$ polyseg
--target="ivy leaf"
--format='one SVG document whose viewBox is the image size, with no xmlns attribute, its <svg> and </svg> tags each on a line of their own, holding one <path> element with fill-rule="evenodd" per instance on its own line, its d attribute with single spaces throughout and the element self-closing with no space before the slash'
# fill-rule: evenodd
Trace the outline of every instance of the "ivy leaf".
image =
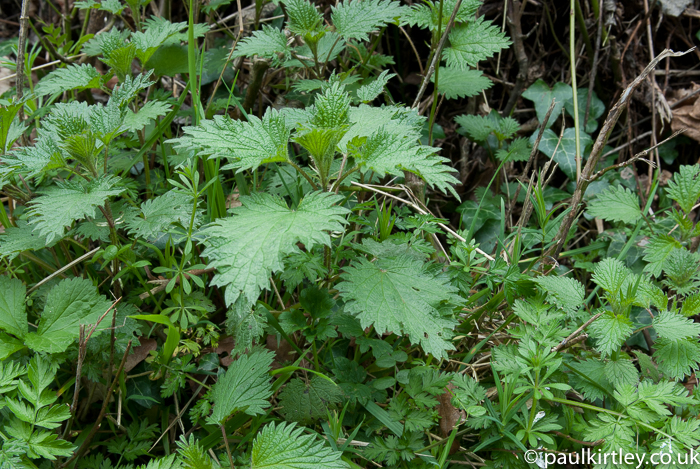
<svg viewBox="0 0 700 469">
<path fill-rule="evenodd" d="M 71 90 L 82 90 L 100 87 L 102 77 L 94 66 L 87 64 L 75 64 L 53 71 L 46 76 L 35 86 L 35 93 L 39 96 L 60 93 Z"/>
<path fill-rule="evenodd" d="M 569 277 L 549 276 L 544 276 L 535 279 L 535 282 L 548 293 L 548 300 L 570 313 L 574 313 L 583 305 L 585 296 L 585 289 L 583 285 L 575 279 Z"/>
<path fill-rule="evenodd" d="M 619 349 L 623 342 L 631 336 L 633 329 L 631 321 L 623 315 L 617 315 L 611 312 L 606 312 L 588 327 L 591 332 L 591 336 L 596 340 L 596 349 L 600 351 L 602 355 L 609 355 L 614 351 Z"/>
<path fill-rule="evenodd" d="M 438 78 L 438 92 L 444 95 L 446 99 L 450 99 L 470 97 L 474 96 L 492 87 L 493 83 L 489 78 L 485 77 L 481 71 L 472 69 L 468 70 L 463 70 L 459 68 L 447 67 L 440 67 Z M 431 81 L 434 82 L 436 75 L 431 75 Z"/>
<path fill-rule="evenodd" d="M 108 176 L 87 183 L 79 182 L 71 182 L 57 183 L 55 187 L 51 187 L 44 191 L 42 196 L 38 197 L 31 202 L 31 207 L 28 211 L 32 217 L 29 223 L 35 225 L 35 230 L 49 242 L 64 235 L 66 226 L 70 226 L 74 221 L 95 216 L 95 211 L 98 206 L 102 206 L 109 197 L 121 194 L 125 189 L 116 187 L 120 178 Z"/>
<path fill-rule="evenodd" d="M 341 401 L 343 393 L 337 385 L 319 376 L 313 376 L 307 384 L 301 378 L 296 378 L 290 381 L 280 394 L 279 398 L 281 407 L 280 411 L 283 415 L 285 420 L 305 424 L 311 424 L 314 420 L 327 417 L 327 410 L 333 408 L 335 404 Z"/>
<path fill-rule="evenodd" d="M 14 279 L 4 275 L 0 275 L 0 292 L 3 292 L 0 296 L 0 329 L 10 333 L 19 338 L 23 338 L 27 333 L 28 323 L 24 303 L 26 293 L 26 289 L 23 283 L 19 279 Z"/>
<path fill-rule="evenodd" d="M 397 74 L 388 74 L 388 70 L 384 70 L 374 81 L 366 85 L 361 86 L 357 91 L 357 96 L 360 101 L 364 102 L 368 102 L 372 101 L 381 94 L 388 81 Z"/>
<path fill-rule="evenodd" d="M 521 96 L 533 102 L 535 106 L 536 114 L 539 122 L 543 122 L 552 100 L 555 99 L 555 105 L 553 110 L 547 123 L 547 127 L 552 126 L 561 113 L 564 106 L 568 100 L 572 100 L 573 92 L 571 86 L 564 83 L 556 83 L 552 89 L 541 79 L 539 79 L 529 87 Z"/>
<path fill-rule="evenodd" d="M 603 192 L 599 193 L 588 205 L 588 213 L 592 216 L 608 221 L 620 221 L 629 224 L 633 224 L 643 216 L 639 204 L 639 200 L 637 195 L 621 185 L 613 185 Z"/>
<path fill-rule="evenodd" d="M 284 256 L 298 250 L 297 243 L 303 243 L 307 251 L 319 244 L 330 245 L 330 238 L 326 231 L 341 231 L 348 210 L 333 205 L 343 197 L 326 193 L 313 192 L 307 194 L 296 209 L 291 210 L 281 198 L 263 193 L 255 193 L 249 196 L 240 198 L 242 206 L 231 210 L 233 217 L 220 219 L 204 230 L 206 250 L 202 254 L 210 259 L 209 266 L 217 269 L 217 273 L 211 281 L 211 285 L 226 286 L 226 303 L 232 305 L 242 292 L 250 302 L 256 301 L 261 289 L 269 287 L 270 273 L 282 270 Z"/>
<path fill-rule="evenodd" d="M 372 263 L 361 257 L 348 267 L 341 276 L 344 281 L 337 286 L 340 294 L 347 303 L 345 310 L 358 317 L 363 328 L 373 326 L 378 333 L 391 332 L 407 335 L 412 344 L 420 344 L 424 351 L 438 357 L 447 357 L 446 350 L 454 350 L 454 345 L 449 341 L 455 321 L 446 310 L 452 302 L 457 304 L 461 301 L 455 294 L 457 289 L 451 286 L 446 278 L 431 272 L 425 264 L 411 256 L 398 254 L 396 257 L 379 259 Z"/>
<path fill-rule="evenodd" d="M 242 411 L 249 415 L 255 415 L 264 414 L 264 409 L 270 406 L 268 399 L 272 394 L 269 372 L 275 353 L 268 351 L 257 351 L 249 355 L 244 355 L 232 363 L 226 372 L 212 388 L 210 398 L 214 405 L 212 415 L 206 420 L 210 423 L 221 425 L 235 412 Z"/>
<path fill-rule="evenodd" d="M 673 180 L 669 182 L 667 190 L 669 197 L 677 202 L 683 211 L 688 215 L 700 196 L 700 166 L 696 165 L 685 165 L 680 167 L 678 172 L 674 174 Z"/>
<path fill-rule="evenodd" d="M 282 30 L 263 24 L 262 29 L 253 32 L 253 34 L 241 40 L 232 55 L 233 58 L 240 57 L 252 57 L 256 55 L 262 58 L 278 59 L 278 54 L 282 53 L 286 59 L 290 56 L 290 50 L 287 44 L 288 39 Z"/>
<path fill-rule="evenodd" d="M 602 116 L 605 111 L 605 105 L 598 97 L 594 90 L 591 95 L 591 99 L 588 118 L 584 131 L 589 134 L 594 133 L 598 126 L 597 119 Z M 588 100 L 588 88 L 579 88 L 577 91 L 579 118 L 581 123 L 584 122 Z M 567 113 L 574 118 L 573 91 L 570 98 L 564 104 Z M 545 109 L 545 113 L 549 106 L 548 102 Z M 550 122 L 554 121 L 553 117 L 550 117 Z"/>
<path fill-rule="evenodd" d="M 392 134 L 382 127 L 378 130 L 359 148 L 352 149 L 356 162 L 366 171 L 371 170 L 381 177 L 388 173 L 397 176 L 401 176 L 404 170 L 411 172 L 422 178 L 429 186 L 437 188 L 446 193 L 451 192 L 455 197 L 459 198 L 453 186 L 459 181 L 450 173 L 457 172 L 445 164 L 448 160 L 434 154 L 437 149 L 432 147 L 416 145 L 414 141 L 399 135 Z"/>
<path fill-rule="evenodd" d="M 331 7 L 332 11 L 331 18 L 337 32 L 346 40 L 369 41 L 369 34 L 390 23 L 394 23 L 407 9 L 397 1 L 383 0 L 348 0 Z"/>
<path fill-rule="evenodd" d="M 444 49 L 443 56 L 448 67 L 465 69 L 467 65 L 475 68 L 479 62 L 491 57 L 501 50 L 508 47 L 511 42 L 500 29 L 489 21 L 484 21 L 483 16 L 470 21 L 466 24 L 455 25 L 449 34 L 450 46 Z"/>
<path fill-rule="evenodd" d="M 313 434 L 303 434 L 304 428 L 295 428 L 295 424 L 282 423 L 278 425 L 273 423 L 264 427 L 255 439 L 251 453 L 251 469 L 345 469 L 349 466 L 341 460 L 342 453 L 331 449 L 321 442 L 317 441 Z"/>
<path fill-rule="evenodd" d="M 575 128 L 566 128 L 558 148 L 559 136 L 550 129 L 546 129 L 543 133 L 541 141 L 538 149 L 553 159 L 570 179 L 575 180 L 576 174 L 576 160 L 575 155 L 576 151 L 575 138 Z M 587 134 L 581 131 L 580 140 L 582 158 L 586 158 L 586 147 L 592 143 L 592 138 Z M 530 139 L 530 143 L 534 145 L 537 136 L 534 132 Z"/>
<path fill-rule="evenodd" d="M 289 161 L 287 148 L 290 134 L 290 130 L 287 126 L 284 117 L 276 110 L 268 108 L 262 120 L 251 115 L 248 122 L 232 119 L 228 116 L 215 116 L 213 120 L 206 120 L 196 127 L 184 127 L 185 136 L 167 141 L 175 144 L 180 148 L 190 149 L 214 157 L 227 157 L 230 163 L 220 169 L 235 169 L 239 172 L 246 170 L 254 170 L 263 164 Z"/>
<path fill-rule="evenodd" d="M 111 304 L 105 297 L 99 294 L 91 281 L 80 278 L 63 280 L 50 290 L 47 296 L 45 308 L 39 322 L 37 331 L 28 333 L 25 338 L 25 344 L 37 352 L 59 353 L 65 351 L 68 347 L 79 335 L 79 324 L 94 324 L 100 316 L 108 310 Z"/>
</svg>

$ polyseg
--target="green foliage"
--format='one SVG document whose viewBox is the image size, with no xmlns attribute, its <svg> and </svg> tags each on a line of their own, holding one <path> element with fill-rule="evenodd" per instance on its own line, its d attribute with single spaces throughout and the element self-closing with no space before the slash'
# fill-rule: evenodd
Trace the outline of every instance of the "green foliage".
<svg viewBox="0 0 700 469">
<path fill-rule="evenodd" d="M 273 353 L 256 351 L 249 355 L 243 355 L 231 365 L 227 371 L 211 390 L 210 398 L 214 406 L 213 413 L 209 419 L 211 423 L 222 424 L 235 412 L 242 411 L 250 415 L 264 414 L 264 407 L 270 406 L 268 400 L 272 393 L 270 386 L 268 372 L 273 359 Z"/>
<path fill-rule="evenodd" d="M 688 376 L 700 369 L 700 260 L 695 206 L 700 198 L 700 171 L 680 148 L 660 147 L 662 161 L 680 168 L 670 179 L 634 177 L 641 167 L 614 168 L 615 155 L 606 148 L 579 208 L 569 204 L 577 185 L 573 117 L 587 121 L 580 134 L 585 159 L 607 105 L 587 89 L 578 89 L 577 117 L 570 85 L 538 80 L 521 94 L 535 111 L 519 102 L 506 35 L 496 14 L 479 0 L 463 0 L 446 34 L 457 0 L 425 1 L 406 6 L 395 0 L 342 0 L 328 7 L 306 0 L 283 0 L 279 6 L 255 2 L 234 21 L 235 2 L 214 0 L 199 8 L 153 9 L 147 0 L 82 1 L 58 24 L 45 24 L 25 56 L 27 90 L 19 101 L 9 89 L 0 103 L 0 467 L 103 469 L 336 468 L 380 466 L 395 469 L 479 465 L 497 469 L 523 469 L 522 454 L 531 449 L 552 454 L 573 453 L 591 445 L 608 452 L 684 452 L 699 445 L 698 401 Z M 557 101 L 538 149 L 527 129 L 543 118 L 553 98 Z M 86 34 L 97 11 L 116 15 L 98 35 Z M 569 214 L 577 218 L 568 233 L 559 232 Z M 193 23 L 204 12 L 217 26 Z"/>
<path fill-rule="evenodd" d="M 333 205 L 339 198 L 333 195 L 315 192 L 307 195 L 293 211 L 282 199 L 266 194 L 255 194 L 241 199 L 243 206 L 232 210 L 234 216 L 214 223 L 203 232 L 206 236 L 204 256 L 209 257 L 209 266 L 217 269 L 217 273 L 212 280 L 212 284 L 226 287 L 226 300 L 229 305 L 234 303 L 241 294 L 250 302 L 256 301 L 261 289 L 269 289 L 269 274 L 283 269 L 282 257 L 298 250 L 297 243 L 301 242 L 308 250 L 317 244 L 328 245 L 331 241 L 326 231 L 341 231 L 344 221 L 345 209 Z"/>
<path fill-rule="evenodd" d="M 639 204 L 638 196 L 622 186 L 612 186 L 597 196 L 588 206 L 588 213 L 592 216 L 600 218 L 607 221 L 620 221 L 626 223 L 634 223 L 642 217 L 642 213 Z"/>
<path fill-rule="evenodd" d="M 277 425 L 273 423 L 265 426 L 253 443 L 251 458 L 251 469 L 263 468 L 278 469 L 288 468 L 293 469 L 313 469 L 319 467 L 331 469 L 343 469 L 349 466 L 341 460 L 341 453 L 335 451 L 316 440 L 313 435 L 303 435 L 303 428 L 295 428 L 295 425 L 282 423 Z"/>
<path fill-rule="evenodd" d="M 343 298 L 348 301 L 347 310 L 359 318 L 363 328 L 372 326 L 380 333 L 387 331 L 400 332 L 407 335 L 412 343 L 421 345 L 424 351 L 437 357 L 447 357 L 446 351 L 455 349 L 449 340 L 452 336 L 449 332 L 455 323 L 450 311 L 450 305 L 459 303 L 459 297 L 455 296 L 456 290 L 448 284 L 447 279 L 438 274 L 431 267 L 409 255 L 380 258 L 373 263 L 361 257 L 342 274 L 343 282 L 337 286 Z"/>
</svg>

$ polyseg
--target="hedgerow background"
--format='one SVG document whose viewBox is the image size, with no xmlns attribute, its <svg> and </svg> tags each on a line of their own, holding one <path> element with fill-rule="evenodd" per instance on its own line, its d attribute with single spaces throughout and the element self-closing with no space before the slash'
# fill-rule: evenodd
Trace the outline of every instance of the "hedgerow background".
<svg viewBox="0 0 700 469">
<path fill-rule="evenodd" d="M 372 468 L 545 467 L 544 454 L 566 455 L 575 451 L 684 454 L 700 446 L 696 371 L 700 361 L 700 254 L 697 84 L 699 4 L 688 0 L 438 0 L 434 1 L 346 0 L 336 2 L 219 0 L 2 0 L 0 4 L 0 466 L 4 468 Z M 535 449 L 539 458 L 526 461 L 525 452 Z"/>
</svg>

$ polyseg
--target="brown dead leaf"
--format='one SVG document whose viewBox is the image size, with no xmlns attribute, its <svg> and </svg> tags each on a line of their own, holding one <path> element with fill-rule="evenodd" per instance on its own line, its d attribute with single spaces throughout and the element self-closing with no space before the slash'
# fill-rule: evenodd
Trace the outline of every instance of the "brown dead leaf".
<svg viewBox="0 0 700 469">
<path fill-rule="evenodd" d="M 144 338 L 139 338 L 140 345 L 136 347 L 133 347 L 133 354 L 128 355 L 124 368 L 125 372 L 129 372 L 149 356 L 149 352 L 157 349 L 157 341 L 152 338 Z"/>
<path fill-rule="evenodd" d="M 456 388 L 451 382 L 444 390 L 444 392 L 437 397 L 439 403 L 437 407 L 440 418 L 439 425 L 442 437 L 447 439 L 458 423 L 466 418 L 466 414 L 461 410 L 459 410 L 452 405 L 451 400 L 453 395 L 451 391 Z M 450 454 L 453 454 L 459 450 L 460 443 L 458 439 L 455 439 L 450 450 Z"/>
<path fill-rule="evenodd" d="M 700 87 L 699 85 L 693 84 L 692 90 L 681 90 L 677 93 L 677 99 L 672 104 L 682 103 L 681 105 L 672 110 L 672 116 L 671 127 L 674 132 L 681 130 L 686 129 L 685 135 L 689 136 L 697 141 L 700 141 L 700 97 L 696 96 L 689 99 L 684 98 Z"/>
</svg>

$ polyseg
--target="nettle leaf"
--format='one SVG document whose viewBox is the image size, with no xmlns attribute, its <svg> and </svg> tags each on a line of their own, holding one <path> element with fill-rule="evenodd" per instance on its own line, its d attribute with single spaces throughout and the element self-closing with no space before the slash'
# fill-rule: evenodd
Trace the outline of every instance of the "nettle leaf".
<svg viewBox="0 0 700 469">
<path fill-rule="evenodd" d="M 361 86 L 357 91 L 357 96 L 360 101 L 364 102 L 368 102 L 372 101 L 383 92 L 384 88 L 390 79 L 397 75 L 395 74 L 389 74 L 388 70 L 384 70 L 374 81 L 366 85 Z"/>
<path fill-rule="evenodd" d="M 674 249 L 682 247 L 681 243 L 670 235 L 662 234 L 658 234 L 651 238 L 651 239 L 644 249 L 645 255 L 643 259 L 649 263 L 645 266 L 644 270 L 652 275 L 652 276 L 657 277 L 661 275 L 663 267 L 668 257 Z"/>
<path fill-rule="evenodd" d="M 235 346 L 232 353 L 240 354 L 252 348 L 253 344 L 263 336 L 267 322 L 266 310 L 262 305 L 251 306 L 245 298 L 239 298 L 236 302 L 227 312 L 226 328 L 228 333 L 234 338 Z"/>
<path fill-rule="evenodd" d="M 341 141 L 338 146 L 342 151 L 346 151 L 348 143 L 356 137 L 370 137 L 381 127 L 391 134 L 415 140 L 419 139 L 426 119 L 418 115 L 415 109 L 396 106 L 387 106 L 375 107 L 364 104 L 354 107 L 350 107 L 349 120 L 352 125 Z"/>
<path fill-rule="evenodd" d="M 327 417 L 327 411 L 333 407 L 342 400 L 343 393 L 340 387 L 324 378 L 317 376 L 313 376 L 308 383 L 299 378 L 292 379 L 279 395 L 280 410 L 286 421 L 298 422 L 304 424 L 309 424 L 318 419 Z"/>
<path fill-rule="evenodd" d="M 700 166 L 696 165 L 680 166 L 679 171 L 674 174 L 673 180 L 669 182 L 667 190 L 669 197 L 677 202 L 681 208 L 686 214 L 690 212 L 700 196 Z"/>
<path fill-rule="evenodd" d="M 398 135 L 392 134 L 382 127 L 373 134 L 359 149 L 355 149 L 353 155 L 356 161 L 365 172 L 371 170 L 381 177 L 388 173 L 397 176 L 401 176 L 404 170 L 409 171 L 424 179 L 429 186 L 439 189 L 446 193 L 451 192 L 455 197 L 459 198 L 453 186 L 459 181 L 451 174 L 457 171 L 446 165 L 449 160 L 435 155 L 436 148 L 416 144 L 413 140 Z"/>
<path fill-rule="evenodd" d="M 520 137 L 522 138 L 517 138 L 510 142 L 507 149 L 500 149 L 496 151 L 496 156 L 499 161 L 503 161 L 508 160 L 509 162 L 518 161 L 527 161 L 530 157 L 532 149 L 528 139 Z"/>
<path fill-rule="evenodd" d="M 347 40 L 369 41 L 369 34 L 390 23 L 395 23 L 403 14 L 408 9 L 397 1 L 383 0 L 348 0 L 331 7 L 331 20 L 340 36 Z"/>
<path fill-rule="evenodd" d="M 494 123 L 488 116 L 472 115 L 460 115 L 455 118 L 454 121 L 462 127 L 458 131 L 463 134 L 468 134 L 470 138 L 476 142 L 485 142 L 490 134 L 493 130 Z"/>
<path fill-rule="evenodd" d="M 11 278 L 5 275 L 0 275 L 0 292 L 3 292 L 0 296 L 0 329 L 21 338 L 26 335 L 28 326 L 26 313 L 24 303 L 26 292 L 26 288 L 20 280 Z"/>
<path fill-rule="evenodd" d="M 416 25 L 421 28 L 433 31 L 437 31 L 440 27 L 445 28 L 458 0 L 443 0 L 442 9 L 442 17 L 440 17 L 440 2 L 425 2 L 414 4 L 409 12 L 405 15 L 405 20 L 412 26 Z M 455 24 L 464 23 L 472 20 L 482 3 L 482 0 L 463 0 L 455 17 Z"/>
<path fill-rule="evenodd" d="M 444 95 L 446 99 L 452 99 L 470 97 L 474 96 L 492 87 L 493 83 L 489 78 L 484 76 L 482 71 L 476 70 L 464 70 L 459 68 L 445 67 L 439 67 L 438 78 L 438 92 Z M 435 75 L 431 75 L 431 80 L 434 84 Z"/>
<path fill-rule="evenodd" d="M 607 292 L 617 295 L 618 292 L 630 273 L 629 269 L 619 260 L 614 258 L 605 258 L 596 265 L 593 277 L 593 281 Z"/>
<path fill-rule="evenodd" d="M 617 360 L 612 360 L 605 364 L 605 376 L 610 383 L 614 383 L 615 387 L 619 387 L 622 385 L 635 385 L 639 382 L 638 372 L 633 362 L 627 359 L 621 359 Z"/>
<path fill-rule="evenodd" d="M 129 212 L 125 218 L 125 224 L 130 234 L 135 237 L 146 239 L 150 239 L 168 231 L 173 223 L 179 223 L 188 227 L 192 214 L 193 200 L 189 195 L 174 191 L 169 191 L 162 195 L 146 201 L 141 204 L 141 209 Z"/>
<path fill-rule="evenodd" d="M 188 26 L 186 22 L 172 23 L 164 18 L 154 16 L 144 21 L 144 32 L 138 31 L 132 34 L 131 42 L 136 48 L 136 55 L 142 63 L 146 63 L 159 47 L 167 44 L 171 44 L 177 41 L 177 34 Z"/>
<path fill-rule="evenodd" d="M 282 423 L 278 425 L 271 423 L 263 428 L 254 441 L 251 453 L 251 469 L 317 469 L 321 468 L 328 469 L 344 469 L 349 466 L 341 459 L 342 453 L 331 449 L 322 442 L 316 440 L 314 435 L 304 434 L 304 428 L 295 428 L 295 424 Z"/>
<path fill-rule="evenodd" d="M 290 134 L 290 129 L 287 125 L 283 116 L 276 110 L 268 108 L 262 120 L 251 115 L 248 122 L 234 120 L 227 116 L 215 116 L 213 120 L 206 120 L 196 127 L 184 127 L 185 136 L 167 141 L 175 144 L 180 148 L 191 149 L 213 157 L 225 157 L 231 162 L 220 169 L 235 169 L 239 172 L 246 170 L 253 170 L 263 164 L 289 161 L 287 148 Z"/>
<path fill-rule="evenodd" d="M 102 76 L 93 65 L 85 64 L 80 65 L 75 64 L 54 71 L 45 76 L 36 86 L 34 91 L 39 96 L 60 93 L 71 90 L 76 90 L 80 91 L 85 89 L 100 88 Z"/>
<path fill-rule="evenodd" d="M 695 338 L 672 340 L 661 338 L 655 341 L 655 350 L 653 357 L 658 366 L 660 371 L 665 375 L 675 380 L 679 380 L 692 373 L 698 370 L 698 362 L 700 362 L 700 345 Z"/>
<path fill-rule="evenodd" d="M 632 335 L 633 329 L 631 321 L 623 315 L 617 315 L 612 312 L 606 312 L 588 327 L 592 336 L 596 341 L 596 349 L 600 351 L 602 355 L 609 355 L 614 351 L 618 350 L 622 343 Z"/>
<path fill-rule="evenodd" d="M 591 216 L 600 218 L 606 221 L 620 221 L 628 224 L 632 224 L 639 220 L 642 216 L 638 196 L 623 186 L 619 185 L 613 185 L 603 192 L 599 193 L 595 199 L 589 202 L 587 211 Z"/>
<path fill-rule="evenodd" d="M 450 46 L 444 49 L 443 57 L 448 67 L 465 69 L 467 65 L 474 67 L 481 61 L 491 57 L 501 50 L 507 47 L 512 43 L 500 29 L 489 21 L 485 21 L 482 16 L 465 24 L 455 25 L 449 33 Z"/>
<path fill-rule="evenodd" d="M 112 28 L 107 31 L 99 34 L 90 39 L 83 45 L 82 52 L 91 57 L 102 55 L 108 55 L 115 50 L 124 46 L 131 33 L 128 29 L 121 30 L 117 28 Z"/>
<path fill-rule="evenodd" d="M 287 25 L 290 31 L 294 33 L 302 36 L 306 34 L 315 32 L 323 27 L 323 18 L 314 5 L 306 0 L 285 0 L 284 3 L 288 19 Z"/>
<path fill-rule="evenodd" d="M 571 86 L 564 83 L 556 83 L 552 89 L 541 79 L 539 79 L 529 87 L 521 96 L 533 102 L 539 122 L 543 122 L 552 100 L 555 99 L 555 106 L 547 123 L 547 127 L 550 127 L 558 118 L 565 104 L 568 100 L 572 100 L 573 92 Z"/>
<path fill-rule="evenodd" d="M 210 423 L 221 425 L 235 412 L 242 411 L 249 415 L 258 415 L 264 413 L 264 409 L 270 406 L 268 399 L 272 394 L 269 372 L 275 353 L 268 351 L 257 351 L 249 355 L 244 355 L 230 365 L 226 372 L 212 388 L 210 398 L 214 405 L 213 414 L 206 420 Z"/>
<path fill-rule="evenodd" d="M 51 247 L 54 243 L 47 242 L 46 237 L 39 234 L 33 231 L 33 227 L 23 220 L 19 220 L 16 227 L 5 228 L 5 232 L 0 234 L 0 256 L 12 260 L 22 252 L 29 251 L 39 250 L 46 247 Z"/>
<path fill-rule="evenodd" d="M 577 280 L 569 277 L 549 276 L 545 276 L 535 279 L 535 282 L 548 293 L 548 300 L 570 313 L 576 312 L 584 303 L 585 293 L 585 287 Z"/>
<path fill-rule="evenodd" d="M 683 339 L 693 337 L 700 335 L 700 324 L 697 323 L 679 314 L 668 311 L 663 311 L 654 317 L 652 324 L 655 330 L 660 337 L 671 340 Z"/>
<path fill-rule="evenodd" d="M 398 255 L 391 258 L 379 259 L 372 263 L 361 257 L 349 266 L 341 276 L 343 281 L 337 286 L 342 298 L 347 302 L 345 310 L 359 318 L 363 328 L 373 326 L 378 334 L 389 332 L 407 335 L 412 344 L 420 344 L 424 351 L 438 357 L 447 357 L 446 350 L 454 350 L 454 346 L 449 340 L 456 322 L 451 315 L 451 304 L 459 304 L 461 300 L 455 294 L 457 289 L 451 286 L 446 278 L 431 271 L 426 264 L 409 255 Z"/>
<path fill-rule="evenodd" d="M 124 125 L 126 129 L 132 131 L 141 130 L 153 120 L 168 113 L 172 107 L 170 104 L 162 101 L 149 101 L 142 106 L 137 113 L 133 113 L 130 109 L 123 120 Z"/>
<path fill-rule="evenodd" d="M 282 30 L 268 25 L 263 25 L 261 29 L 252 33 L 252 35 L 241 40 L 231 56 L 234 57 L 252 57 L 256 55 L 262 58 L 278 59 L 278 54 L 282 54 L 287 59 L 290 55 L 290 49 L 287 43 L 288 39 Z"/>
<path fill-rule="evenodd" d="M 120 181 L 117 177 L 108 176 L 85 183 L 81 182 L 71 182 L 57 183 L 55 187 L 51 187 L 43 191 L 43 195 L 33 200 L 29 212 L 31 216 L 30 223 L 35 226 L 35 230 L 49 242 L 64 235 L 66 226 L 70 226 L 74 221 L 95 216 L 96 208 L 103 205 L 108 198 L 122 193 L 126 189 L 117 186 Z"/>
<path fill-rule="evenodd" d="M 330 238 L 326 231 L 341 231 L 346 222 L 344 217 L 349 211 L 343 207 L 333 206 L 343 197 L 326 193 L 314 192 L 307 194 L 296 209 L 290 209 L 282 198 L 259 192 L 240 199 L 243 206 L 229 210 L 234 216 L 216 221 L 203 231 L 206 249 L 202 254 L 210 259 L 209 266 L 217 269 L 217 273 L 212 280 L 211 285 L 226 286 L 226 303 L 232 305 L 242 293 L 251 302 L 256 301 L 260 291 L 269 288 L 270 273 L 282 270 L 284 256 L 298 250 L 297 243 L 302 243 L 308 251 L 318 244 L 330 245 Z"/>
<path fill-rule="evenodd" d="M 576 160 L 575 155 L 576 151 L 575 138 L 575 128 L 566 128 L 558 148 L 559 136 L 550 129 L 546 129 L 543 133 L 541 141 L 538 149 L 551 158 L 557 163 L 562 170 L 570 179 L 575 180 L 576 174 Z M 583 159 L 587 158 L 587 147 L 594 142 L 588 134 L 581 132 L 580 139 L 581 150 Z M 534 132 L 530 139 L 530 143 L 534 145 L 537 136 Z"/>
<path fill-rule="evenodd" d="M 111 304 L 106 298 L 98 293 L 96 288 L 91 281 L 80 278 L 64 279 L 49 291 L 44 309 L 39 322 L 37 331 L 28 333 L 24 339 L 27 346 L 38 352 L 59 353 L 64 351 L 79 337 L 79 324 L 95 324 L 98 318 L 108 310 Z"/>
</svg>

